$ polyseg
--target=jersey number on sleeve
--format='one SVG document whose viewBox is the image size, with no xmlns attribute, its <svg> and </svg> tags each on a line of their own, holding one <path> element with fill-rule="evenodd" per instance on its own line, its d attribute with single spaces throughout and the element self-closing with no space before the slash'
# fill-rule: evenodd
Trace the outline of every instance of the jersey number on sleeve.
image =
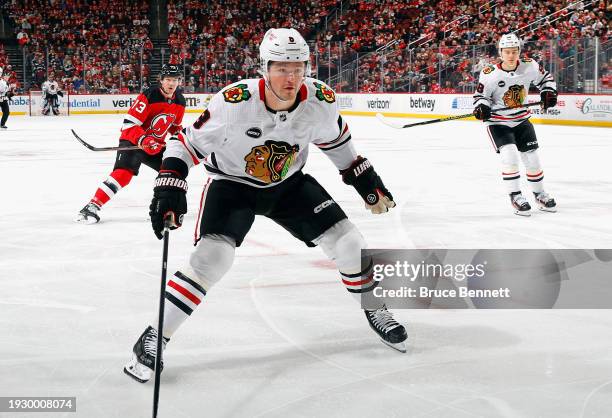
<svg viewBox="0 0 612 418">
<path fill-rule="evenodd" d="M 140 113 L 144 112 L 143 111 L 146 107 L 146 103 L 143 102 L 137 99 L 132 106 L 131 110 L 132 109 L 133 109 L 137 112 Z"/>
</svg>

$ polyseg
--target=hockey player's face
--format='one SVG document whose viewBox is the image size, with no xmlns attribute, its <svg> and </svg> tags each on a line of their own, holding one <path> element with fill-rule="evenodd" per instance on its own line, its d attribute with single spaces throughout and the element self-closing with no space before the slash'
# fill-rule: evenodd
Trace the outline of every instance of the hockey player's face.
<svg viewBox="0 0 612 418">
<path fill-rule="evenodd" d="M 275 62 L 270 65 L 269 72 L 269 82 L 273 90 L 284 100 L 295 100 L 305 74 L 305 67 L 304 63 L 298 62 Z"/>
<path fill-rule="evenodd" d="M 166 95 L 170 97 L 174 94 L 176 90 L 179 85 L 179 78 L 175 77 L 164 77 L 161 81 L 161 85 L 162 89 L 165 94 Z"/>
<path fill-rule="evenodd" d="M 518 47 L 514 47 L 512 48 L 505 48 L 501 49 L 501 57 L 503 62 L 509 64 L 513 64 L 517 62 L 519 58 L 519 49 Z"/>
</svg>

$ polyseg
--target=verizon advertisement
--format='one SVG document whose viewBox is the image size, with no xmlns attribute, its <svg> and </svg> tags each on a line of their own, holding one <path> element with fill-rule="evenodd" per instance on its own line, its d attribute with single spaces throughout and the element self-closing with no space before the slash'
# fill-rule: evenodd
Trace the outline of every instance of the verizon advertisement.
<svg viewBox="0 0 612 418">
<path fill-rule="evenodd" d="M 136 93 L 131 95 L 71 95 L 69 99 L 70 105 L 70 113 L 74 115 L 83 114 L 115 114 L 126 113 L 134 103 L 137 97 Z M 209 100 L 210 94 L 185 94 L 187 107 L 187 111 L 195 112 L 199 112 Z M 28 114 L 30 102 L 29 96 L 15 96 L 10 101 L 11 114 Z M 65 99 L 60 98 L 61 105 L 65 106 Z"/>
<path fill-rule="evenodd" d="M 377 113 L 382 113 L 386 116 L 408 118 L 435 118 L 470 113 L 473 108 L 473 96 L 466 94 L 405 94 L 337 94 L 337 102 L 341 113 L 348 115 L 373 116 Z M 612 95 L 560 95 L 557 107 L 545 111 L 532 107 L 532 122 L 552 124 L 612 127 Z M 136 99 L 137 95 L 74 95 L 69 97 L 71 115 L 90 114 L 118 114 L 127 112 Z M 199 113 L 210 98 L 211 94 L 186 94 L 188 113 Z M 10 101 L 11 114 L 29 114 L 29 96 L 15 96 Z M 529 95 L 527 102 L 535 102 L 540 100 L 539 95 Z"/>
</svg>

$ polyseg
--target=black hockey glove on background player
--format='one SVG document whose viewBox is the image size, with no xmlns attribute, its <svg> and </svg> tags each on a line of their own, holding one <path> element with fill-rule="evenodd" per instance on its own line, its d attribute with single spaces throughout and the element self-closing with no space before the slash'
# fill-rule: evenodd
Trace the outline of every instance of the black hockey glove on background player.
<svg viewBox="0 0 612 418">
<path fill-rule="evenodd" d="M 383 213 L 396 206 L 391 194 L 384 185 L 382 181 L 373 168 L 370 162 L 365 158 L 358 156 L 354 162 L 346 169 L 340 171 L 344 183 L 353 186 L 361 196 L 365 202 L 365 207 L 375 214 Z"/>
<path fill-rule="evenodd" d="M 540 93 L 542 104 L 542 108 L 545 110 L 554 107 L 557 103 L 557 92 L 553 90 L 544 90 Z"/>
<path fill-rule="evenodd" d="M 187 184 L 186 180 L 173 171 L 167 171 L 161 170 L 154 184 L 154 195 L 150 206 L 150 210 L 149 214 L 154 232 L 158 239 L 163 239 L 164 221 L 168 217 L 170 224 L 170 229 L 175 229 L 181 226 L 184 215 L 187 211 L 187 204 L 186 200 Z"/>
<path fill-rule="evenodd" d="M 477 106 L 476 107 L 473 112 L 475 117 L 479 120 L 486 120 L 490 119 L 491 115 L 491 108 L 485 104 L 483 103 L 482 103 Z"/>
</svg>

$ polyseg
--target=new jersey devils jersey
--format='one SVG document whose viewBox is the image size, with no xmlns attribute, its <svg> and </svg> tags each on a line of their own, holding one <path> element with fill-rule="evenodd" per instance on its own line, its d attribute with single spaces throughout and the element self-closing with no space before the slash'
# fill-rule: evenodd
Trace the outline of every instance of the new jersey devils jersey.
<svg viewBox="0 0 612 418">
<path fill-rule="evenodd" d="M 136 145 L 138 143 L 138 139 L 144 135 L 153 136 L 163 142 L 167 133 L 174 134 L 179 131 L 185 111 L 186 101 L 180 90 L 176 91 L 173 98 L 169 99 L 163 96 L 159 86 L 154 86 L 139 95 L 129 110 L 125 117 L 121 131 L 120 140 L 127 140 Z"/>
<path fill-rule="evenodd" d="M 518 61 L 515 69 L 510 71 L 503 70 L 501 64 L 485 66 L 481 72 L 478 85 L 474 97 L 474 106 L 484 103 L 492 108 L 492 115 L 490 119 L 484 122 L 488 125 L 495 125 L 499 124 L 514 127 L 530 117 L 531 111 L 527 108 L 499 111 L 495 108 L 514 107 L 524 104 L 532 83 L 539 90 L 556 90 L 556 84 L 551 74 L 535 61 L 531 59 L 523 59 Z"/>
<path fill-rule="evenodd" d="M 212 179 L 226 179 L 264 188 L 278 184 L 303 168 L 307 160 L 309 144 L 313 143 L 329 157 L 339 170 L 347 168 L 357 156 L 351 141 L 351 136 L 347 125 L 339 113 L 334 91 L 318 79 L 306 78 L 299 90 L 296 103 L 287 111 L 273 111 L 265 105 L 265 81 L 261 79 L 242 80 L 227 87 L 213 97 L 209 105 L 192 126 L 186 128 L 168 143 L 163 158 L 174 157 L 181 158 L 189 167 L 202 162 Z"/>
</svg>

